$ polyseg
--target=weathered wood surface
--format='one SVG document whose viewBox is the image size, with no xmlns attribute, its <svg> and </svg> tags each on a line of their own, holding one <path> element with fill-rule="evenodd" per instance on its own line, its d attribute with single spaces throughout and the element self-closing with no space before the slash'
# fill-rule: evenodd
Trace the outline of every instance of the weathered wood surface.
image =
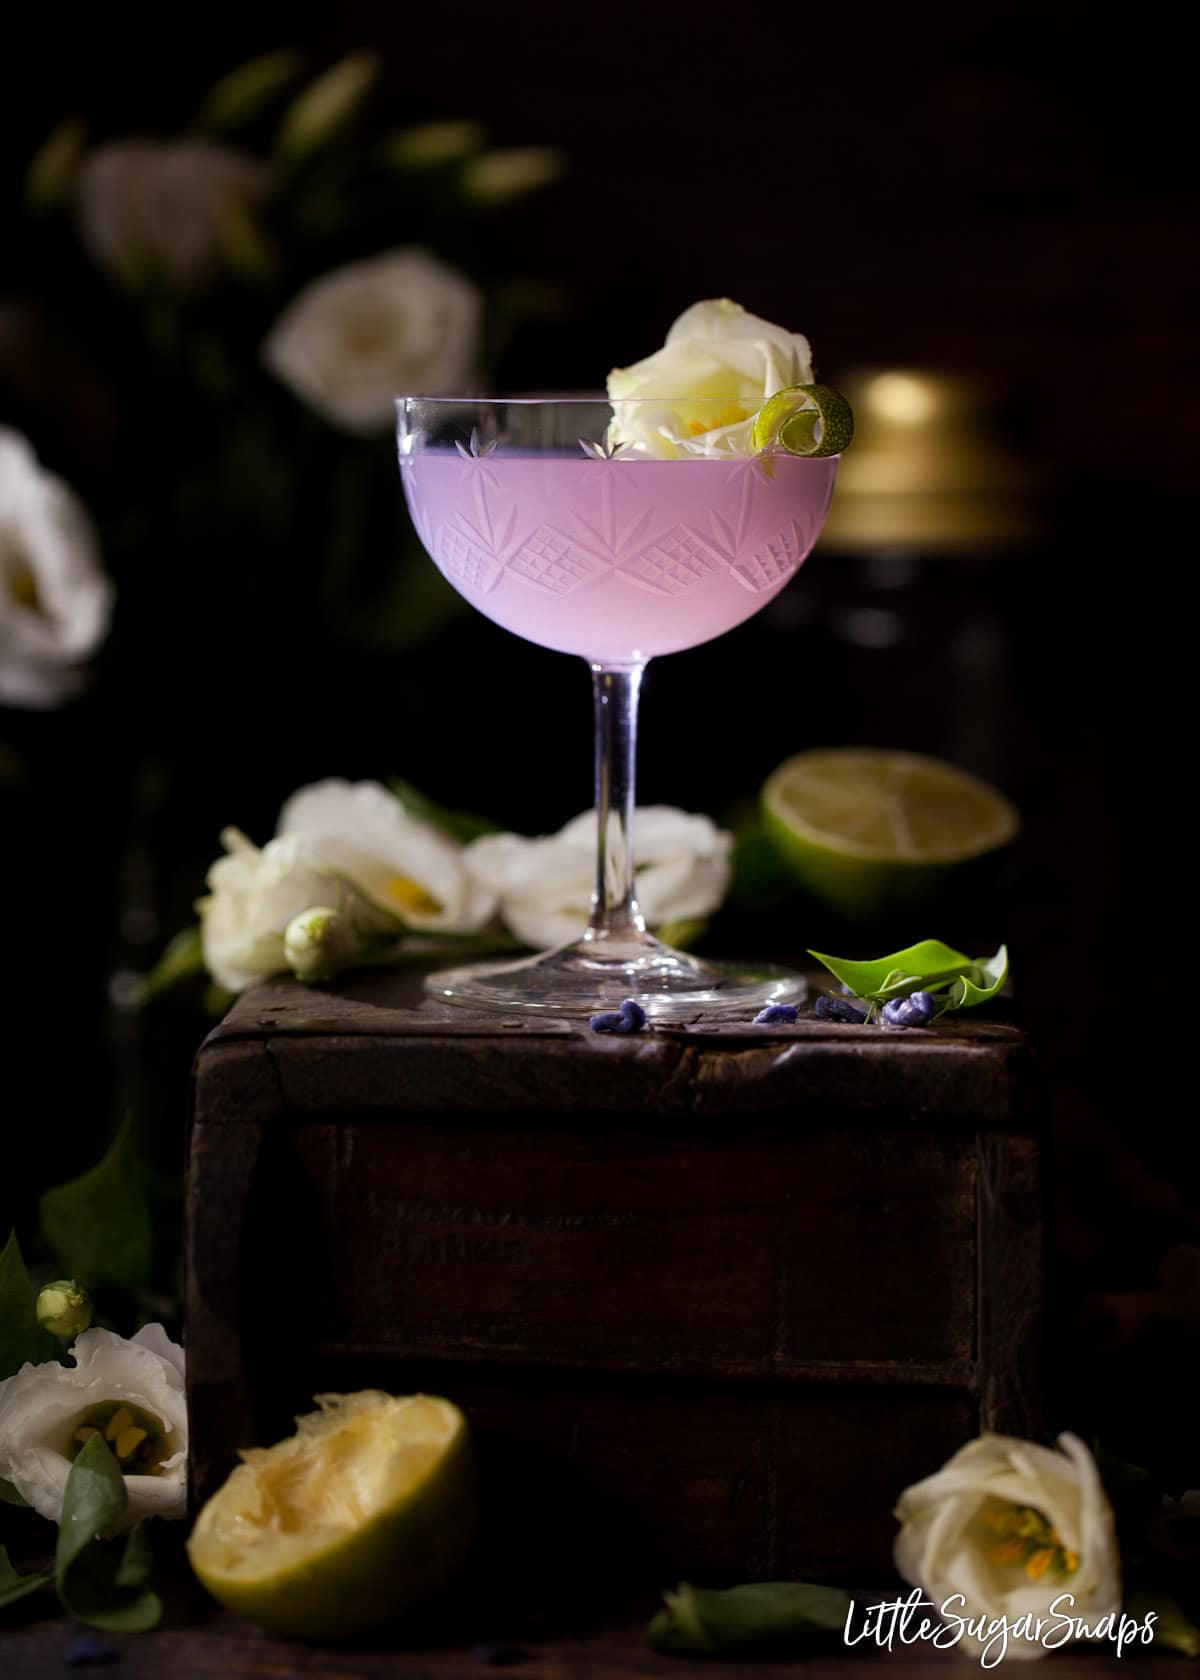
<svg viewBox="0 0 1200 1680">
<path fill-rule="evenodd" d="M 809 1680 L 880 1680 L 895 1668 L 906 1674 L 945 1673 L 948 1678 L 980 1671 L 972 1661 L 919 1644 L 888 1650 L 865 1644 L 795 1661 L 723 1661 L 716 1669 L 711 1662 L 658 1656 L 646 1647 L 641 1632 L 654 1606 L 649 1597 L 634 1615 L 561 1633 L 515 1629 L 523 1659 L 497 1669 L 470 1656 L 475 1640 L 513 1639 L 512 1625 L 484 1622 L 414 1637 L 392 1632 L 373 1641 L 333 1649 L 300 1645 L 267 1635 L 223 1611 L 196 1609 L 191 1617 L 142 1636 L 114 1636 L 108 1641 L 120 1651 L 120 1664 L 100 1670 L 127 1680 L 222 1680 L 390 1680 L 400 1672 L 408 1680 L 462 1680 L 499 1674 L 515 1680 L 714 1680 L 775 1680 L 790 1672 Z M 62 1618 L 0 1633 L 0 1667 L 6 1680 L 61 1680 L 65 1648 L 74 1631 Z M 1118 1665 L 1111 1645 L 1056 1653 L 1049 1673 L 1058 1680 L 1158 1680 L 1194 1666 L 1137 1649 L 1125 1652 Z"/>
<path fill-rule="evenodd" d="M 783 1034 L 694 1028 L 604 1040 L 565 1022 L 510 1022 L 418 1003 L 410 977 L 376 973 L 325 993 L 285 984 L 248 993 L 204 1047 L 197 1061 L 188 1184 L 187 1305 L 194 1485 L 204 1494 L 228 1468 L 236 1445 L 281 1434 L 315 1391 L 366 1386 L 443 1391 L 466 1406 L 480 1442 L 491 1508 L 506 1513 L 496 1552 L 559 1576 L 608 1560 L 631 1582 L 676 1572 L 707 1580 L 790 1574 L 866 1579 L 889 1568 L 894 1496 L 941 1461 L 981 1425 L 1036 1431 L 1041 1264 L 1036 1074 L 1020 1027 L 1001 1019 L 903 1035 L 805 1020 Z"/>
</svg>

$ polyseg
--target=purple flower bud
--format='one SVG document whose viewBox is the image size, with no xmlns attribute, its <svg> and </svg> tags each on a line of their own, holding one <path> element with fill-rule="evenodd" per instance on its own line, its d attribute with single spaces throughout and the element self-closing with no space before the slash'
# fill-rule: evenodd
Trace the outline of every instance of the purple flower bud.
<svg viewBox="0 0 1200 1680">
<path fill-rule="evenodd" d="M 638 1032 L 646 1025 L 647 1016 L 641 1005 L 634 998 L 628 998 L 621 1003 L 619 1012 L 626 1024 L 622 1030 L 629 1032 Z"/>
<path fill-rule="evenodd" d="M 819 1019 L 847 1024 L 860 1024 L 866 1020 L 866 1011 L 845 997 L 822 995 L 816 1000 L 815 1011 Z"/>
<path fill-rule="evenodd" d="M 619 1011 L 604 1011 L 591 1016 L 589 1022 L 590 1029 L 594 1032 L 601 1033 L 621 1033 L 629 1030 L 625 1025 L 625 1019 Z"/>
<path fill-rule="evenodd" d="M 795 1024 L 798 1018 L 798 1012 L 794 1006 L 784 1003 L 766 1005 L 754 1018 L 754 1024 Z"/>
<path fill-rule="evenodd" d="M 928 992 L 916 991 L 907 997 L 891 999 L 883 1005 L 882 1018 L 885 1025 L 900 1029 L 923 1026 L 931 1020 L 935 1009 L 934 999 Z"/>
</svg>

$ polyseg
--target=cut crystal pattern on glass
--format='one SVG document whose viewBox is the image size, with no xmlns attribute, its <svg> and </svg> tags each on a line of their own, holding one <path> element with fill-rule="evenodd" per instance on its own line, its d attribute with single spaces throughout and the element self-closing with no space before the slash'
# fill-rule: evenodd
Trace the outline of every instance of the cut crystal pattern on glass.
<svg viewBox="0 0 1200 1680">
<path fill-rule="evenodd" d="M 793 520 L 776 538 L 767 542 L 747 557 L 740 559 L 733 569 L 734 575 L 745 588 L 753 593 L 759 593 L 777 585 L 794 571 L 806 549 L 798 524 Z"/>
<path fill-rule="evenodd" d="M 541 525 L 523 542 L 508 567 L 510 573 L 556 595 L 565 595 L 610 569 L 608 562 L 580 547 L 563 533 L 549 526 Z"/>
<path fill-rule="evenodd" d="M 486 594 L 493 589 L 501 576 L 502 566 L 499 560 L 479 543 L 476 533 L 456 522 L 442 526 L 439 540 L 435 550 L 447 575 L 456 586 Z"/>
<path fill-rule="evenodd" d="M 636 585 L 664 595 L 679 596 L 701 585 L 721 564 L 711 545 L 689 528 L 678 524 L 620 568 L 620 574 Z"/>
</svg>

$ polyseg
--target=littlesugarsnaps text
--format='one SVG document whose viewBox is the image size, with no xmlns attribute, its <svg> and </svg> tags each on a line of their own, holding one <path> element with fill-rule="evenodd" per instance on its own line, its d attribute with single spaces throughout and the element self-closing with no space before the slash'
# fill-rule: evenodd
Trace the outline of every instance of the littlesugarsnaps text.
<svg viewBox="0 0 1200 1680">
<path fill-rule="evenodd" d="M 964 1596 L 952 1593 L 939 1607 L 924 1597 L 920 1588 L 914 1588 L 907 1598 L 888 1600 L 862 1607 L 851 1603 L 842 1634 L 846 1647 L 868 1642 L 889 1650 L 925 1642 L 939 1649 L 955 1648 L 964 1638 L 978 1645 L 981 1667 L 992 1668 L 1005 1658 L 1013 1641 L 1034 1642 L 1049 1652 L 1080 1640 L 1110 1642 L 1119 1658 L 1128 1646 L 1153 1644 L 1156 1612 L 1137 1619 L 1122 1612 L 1110 1612 L 1092 1620 L 1076 1613 L 1075 1595 L 1064 1591 L 1051 1602 L 1045 1615 L 1026 1613 L 1016 1617 L 970 1614 Z"/>
</svg>

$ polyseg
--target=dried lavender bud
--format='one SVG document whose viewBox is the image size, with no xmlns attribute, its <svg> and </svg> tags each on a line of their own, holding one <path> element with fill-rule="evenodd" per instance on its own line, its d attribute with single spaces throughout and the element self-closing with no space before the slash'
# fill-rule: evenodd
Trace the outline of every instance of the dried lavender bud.
<svg viewBox="0 0 1200 1680">
<path fill-rule="evenodd" d="M 798 1012 L 794 1006 L 784 1003 L 766 1005 L 754 1018 L 754 1024 L 794 1024 L 798 1018 Z"/>
<path fill-rule="evenodd" d="M 816 1000 L 815 1011 L 819 1019 L 847 1024 L 858 1024 L 866 1021 L 866 1011 L 847 998 L 827 995 L 822 995 Z"/>
<path fill-rule="evenodd" d="M 619 1012 L 626 1024 L 621 1030 L 627 1032 L 638 1032 L 646 1025 L 647 1016 L 643 1008 L 635 999 L 629 998 L 621 1003 Z"/>
<path fill-rule="evenodd" d="M 923 1026 L 928 1023 L 934 1014 L 935 1004 L 931 995 L 923 991 L 916 991 L 907 997 L 889 1000 L 882 1008 L 882 1018 L 885 1025 L 900 1029 Z"/>
<path fill-rule="evenodd" d="M 82 1633 L 69 1641 L 64 1651 L 63 1660 L 67 1666 L 84 1666 L 109 1663 L 118 1660 L 121 1654 L 117 1648 L 106 1640 L 89 1633 Z"/>
</svg>

